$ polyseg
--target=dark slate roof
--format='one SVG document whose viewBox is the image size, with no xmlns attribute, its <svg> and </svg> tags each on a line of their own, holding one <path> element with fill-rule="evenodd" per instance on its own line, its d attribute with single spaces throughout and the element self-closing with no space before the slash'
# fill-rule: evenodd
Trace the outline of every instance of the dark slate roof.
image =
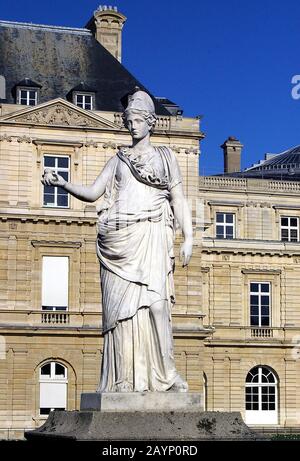
<svg viewBox="0 0 300 461">
<path fill-rule="evenodd" d="M 183 111 L 178 105 L 167 98 L 165 97 L 156 97 L 156 100 L 166 108 L 171 114 L 177 116 L 175 115 L 182 114 L 183 112 Z"/>
<path fill-rule="evenodd" d="M 25 78 L 38 82 L 41 86 L 39 102 L 45 102 L 60 97 L 64 99 L 71 90 L 83 81 L 90 87 L 96 89 L 96 110 L 111 111 L 124 111 L 120 100 L 124 95 L 132 91 L 135 86 L 149 92 L 134 76 L 97 41 L 88 29 L 77 29 L 62 27 L 0 21 L 0 74 L 6 78 L 6 103 L 15 103 L 13 89 L 17 83 Z M 162 115 L 170 115 L 167 109 L 153 97 L 157 114 Z"/>
<path fill-rule="evenodd" d="M 92 92 L 94 93 L 98 91 L 85 83 L 87 82 L 80 82 L 80 84 L 75 86 L 75 87 L 71 89 L 71 91 L 84 92 Z"/>
<path fill-rule="evenodd" d="M 15 86 L 23 87 L 34 88 L 40 88 L 43 86 L 39 84 L 28 78 L 25 78 L 16 84 Z"/>
<path fill-rule="evenodd" d="M 254 178 L 283 180 L 294 181 L 300 181 L 300 146 L 297 146 L 281 153 L 275 155 L 260 163 L 240 172 L 226 174 L 226 176 L 235 177 Z"/>
</svg>

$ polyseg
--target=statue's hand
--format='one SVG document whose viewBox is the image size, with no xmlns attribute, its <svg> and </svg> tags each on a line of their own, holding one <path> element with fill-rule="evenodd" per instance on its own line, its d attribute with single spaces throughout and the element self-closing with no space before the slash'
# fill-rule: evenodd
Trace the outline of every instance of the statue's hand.
<svg viewBox="0 0 300 461">
<path fill-rule="evenodd" d="M 182 267 L 184 267 L 188 265 L 191 257 L 192 255 L 193 240 L 191 239 L 185 239 L 185 240 L 181 247 L 180 252 L 180 261 L 182 261 Z"/>
<path fill-rule="evenodd" d="M 56 173 L 51 169 L 50 168 L 46 168 L 44 171 L 44 174 L 42 175 L 42 179 L 41 181 L 43 185 L 53 186 L 58 187 L 64 187 L 65 183 L 66 185 L 66 180 L 61 176 Z"/>
</svg>

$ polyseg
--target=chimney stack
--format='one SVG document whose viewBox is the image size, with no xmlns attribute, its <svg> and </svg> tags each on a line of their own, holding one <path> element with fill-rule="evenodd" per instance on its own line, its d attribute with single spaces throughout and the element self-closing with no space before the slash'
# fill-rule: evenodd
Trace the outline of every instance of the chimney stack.
<svg viewBox="0 0 300 461">
<path fill-rule="evenodd" d="M 93 16 L 87 24 L 86 28 L 90 29 L 97 41 L 103 45 L 119 62 L 121 62 L 122 48 L 122 28 L 127 18 L 122 14 L 118 12 L 117 7 L 104 5 L 98 7 Z"/>
<path fill-rule="evenodd" d="M 234 172 L 241 171 L 241 151 L 243 147 L 239 140 L 232 136 L 231 136 L 220 146 L 223 150 L 224 154 L 224 173 L 230 173 Z"/>
</svg>

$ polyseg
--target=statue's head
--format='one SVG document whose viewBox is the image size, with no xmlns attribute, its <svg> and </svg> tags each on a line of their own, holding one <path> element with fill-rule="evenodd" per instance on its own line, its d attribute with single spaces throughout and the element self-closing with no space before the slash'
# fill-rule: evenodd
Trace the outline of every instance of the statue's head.
<svg viewBox="0 0 300 461">
<path fill-rule="evenodd" d="M 157 118 L 155 113 L 155 109 L 153 101 L 149 95 L 145 92 L 141 90 L 137 90 L 134 94 L 128 96 L 128 104 L 123 114 L 123 118 L 125 127 L 129 130 L 133 138 L 138 139 L 145 137 L 148 133 L 153 131 Z"/>
</svg>

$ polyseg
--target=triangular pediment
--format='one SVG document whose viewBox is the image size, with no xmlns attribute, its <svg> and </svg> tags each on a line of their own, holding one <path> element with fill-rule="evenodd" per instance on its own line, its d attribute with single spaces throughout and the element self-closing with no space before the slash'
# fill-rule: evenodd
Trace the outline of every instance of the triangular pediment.
<svg viewBox="0 0 300 461">
<path fill-rule="evenodd" d="M 60 98 L 58 98 L 37 106 L 24 108 L 16 112 L 0 117 L 0 122 L 14 122 L 19 124 L 60 127 L 69 127 L 103 129 L 119 130 L 120 126 L 98 115 L 80 108 L 73 104 Z"/>
</svg>

